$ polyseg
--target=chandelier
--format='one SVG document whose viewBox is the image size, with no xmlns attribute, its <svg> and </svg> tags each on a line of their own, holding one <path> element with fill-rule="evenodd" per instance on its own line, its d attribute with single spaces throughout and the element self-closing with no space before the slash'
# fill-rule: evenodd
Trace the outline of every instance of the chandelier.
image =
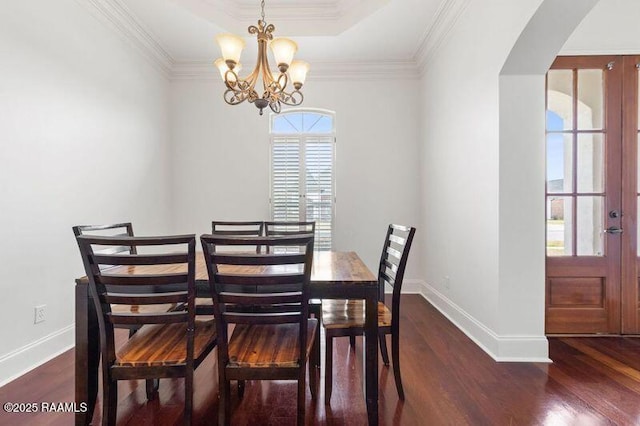
<svg viewBox="0 0 640 426">
<path fill-rule="evenodd" d="M 284 38 L 273 38 L 274 25 L 266 23 L 264 9 L 265 1 L 261 0 L 261 17 L 258 21 L 257 26 L 252 25 L 248 29 L 249 34 L 256 34 L 258 43 L 258 57 L 254 70 L 245 78 L 241 78 L 238 74 L 241 69 L 240 60 L 241 53 L 246 44 L 243 38 L 230 34 L 220 34 L 216 38 L 221 50 L 223 57 L 216 60 L 215 65 L 219 70 L 227 89 L 224 93 L 224 99 L 228 105 L 236 105 L 247 101 L 254 104 L 259 110 L 261 116 L 268 105 L 274 113 L 280 113 L 282 104 L 293 106 L 300 105 L 304 98 L 300 90 L 304 83 L 309 67 L 307 62 L 293 59 L 298 47 L 294 41 Z M 270 68 L 267 56 L 267 44 L 271 49 L 279 71 L 273 72 Z M 262 94 L 257 93 L 256 86 L 262 80 Z M 287 91 L 290 81 L 293 85 L 293 90 Z"/>
</svg>

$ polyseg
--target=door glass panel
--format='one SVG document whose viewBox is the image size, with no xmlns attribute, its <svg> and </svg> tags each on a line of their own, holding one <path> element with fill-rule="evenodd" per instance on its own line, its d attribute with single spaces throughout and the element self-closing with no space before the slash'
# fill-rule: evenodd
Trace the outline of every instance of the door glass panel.
<svg viewBox="0 0 640 426">
<path fill-rule="evenodd" d="M 577 191 L 580 193 L 599 193 L 603 192 L 604 184 L 604 158 L 603 135 L 599 133 L 579 134 L 577 141 Z"/>
<path fill-rule="evenodd" d="M 547 199 L 547 256 L 568 256 L 572 255 L 572 232 L 573 228 L 572 223 L 572 197 L 560 197 L 548 196 Z"/>
<path fill-rule="evenodd" d="M 582 196 L 577 198 L 577 255 L 590 255 L 603 256 L 603 231 L 604 227 L 603 220 L 603 197 Z"/>
<path fill-rule="evenodd" d="M 555 112 L 562 119 L 562 126 L 560 130 L 571 130 L 573 126 L 573 70 L 552 70 L 548 72 L 547 83 L 547 109 Z M 549 126 L 553 124 L 548 121 L 547 124 L 548 130 L 559 130 L 557 129 L 550 129 Z"/>
<path fill-rule="evenodd" d="M 603 113 L 604 109 L 603 104 L 603 93 L 604 89 L 603 82 L 603 71 L 598 69 L 593 69 L 589 70 L 578 70 L 578 95 L 577 116 L 578 130 L 603 129 Z"/>
<path fill-rule="evenodd" d="M 573 172 L 572 174 L 573 153 L 572 134 L 550 133 L 547 136 L 547 193 L 568 193 L 572 192 L 573 184 Z"/>
</svg>

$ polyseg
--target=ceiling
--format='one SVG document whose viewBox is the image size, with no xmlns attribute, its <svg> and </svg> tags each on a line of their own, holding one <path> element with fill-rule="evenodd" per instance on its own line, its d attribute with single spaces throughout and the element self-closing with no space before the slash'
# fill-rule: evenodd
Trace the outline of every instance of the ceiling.
<svg viewBox="0 0 640 426">
<path fill-rule="evenodd" d="M 448 24 L 446 17 L 460 0 L 265 0 L 266 21 L 276 26 L 275 36 L 285 36 L 293 38 L 299 45 L 297 57 L 312 63 L 336 64 L 355 63 L 388 63 L 409 62 L 415 64 L 420 52 L 434 35 L 434 28 L 440 24 L 440 33 L 446 33 Z M 254 38 L 246 32 L 249 25 L 254 25 L 260 17 L 260 0 L 109 0 L 117 6 L 120 14 L 126 15 L 129 24 L 146 37 L 146 44 L 150 43 L 174 64 L 189 63 L 209 63 L 221 55 L 214 38 L 219 32 L 231 32 L 246 37 L 248 47 L 243 54 L 242 62 L 249 63 L 254 60 L 256 49 L 251 48 Z"/>
</svg>

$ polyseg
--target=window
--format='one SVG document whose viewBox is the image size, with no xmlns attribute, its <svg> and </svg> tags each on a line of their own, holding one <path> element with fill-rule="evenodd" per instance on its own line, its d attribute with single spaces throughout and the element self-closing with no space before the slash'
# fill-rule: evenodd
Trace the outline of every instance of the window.
<svg viewBox="0 0 640 426">
<path fill-rule="evenodd" d="M 335 188 L 334 173 L 335 151 L 335 134 L 334 113 L 326 111 L 312 110 L 291 110 L 271 117 L 271 195 L 270 200 L 272 221 L 316 221 L 315 250 L 331 250 L 333 225 L 335 213 Z"/>
</svg>

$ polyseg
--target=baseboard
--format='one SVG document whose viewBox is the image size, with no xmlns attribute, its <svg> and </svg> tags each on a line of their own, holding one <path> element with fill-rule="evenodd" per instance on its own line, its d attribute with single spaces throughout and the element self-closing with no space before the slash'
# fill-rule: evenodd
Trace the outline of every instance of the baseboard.
<svg viewBox="0 0 640 426">
<path fill-rule="evenodd" d="M 406 280 L 403 285 L 403 293 L 421 295 L 490 356 L 498 362 L 537 362 L 550 363 L 551 361 L 548 356 L 548 339 L 544 336 L 500 336 L 472 316 L 444 295 L 422 280 Z"/>
<path fill-rule="evenodd" d="M 25 374 L 75 346 L 75 325 L 73 324 L 54 332 L 37 340 L 0 357 L 0 387 L 1 387 Z"/>
</svg>

